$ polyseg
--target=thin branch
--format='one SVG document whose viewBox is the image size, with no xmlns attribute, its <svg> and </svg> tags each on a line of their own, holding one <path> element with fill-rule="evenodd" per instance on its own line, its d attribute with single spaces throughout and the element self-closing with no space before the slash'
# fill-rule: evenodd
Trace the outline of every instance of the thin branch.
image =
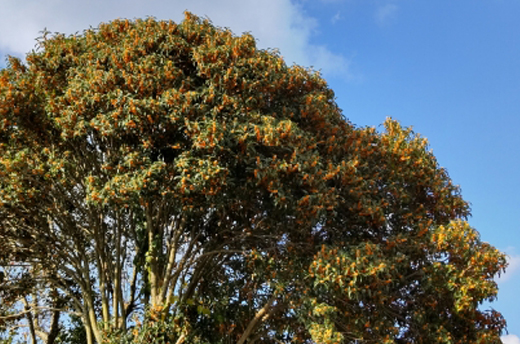
<svg viewBox="0 0 520 344">
<path fill-rule="evenodd" d="M 56 308 L 52 307 L 38 306 L 39 307 L 33 309 L 31 308 L 23 310 L 25 311 L 18 312 L 18 313 L 5 316 L 0 316 L 0 320 L 10 321 L 11 320 L 18 320 L 22 318 L 27 314 L 33 312 L 38 313 L 41 311 L 53 311 L 62 312 L 78 316 L 81 316 L 82 313 L 78 312 L 71 311 L 63 308 Z"/>
<path fill-rule="evenodd" d="M 237 343 L 238 344 L 244 344 L 247 339 L 251 334 L 258 324 L 266 320 L 269 315 L 269 311 L 273 304 L 276 299 L 276 294 L 273 294 L 264 306 L 258 311 L 254 317 L 250 322 L 242 335 Z"/>
</svg>

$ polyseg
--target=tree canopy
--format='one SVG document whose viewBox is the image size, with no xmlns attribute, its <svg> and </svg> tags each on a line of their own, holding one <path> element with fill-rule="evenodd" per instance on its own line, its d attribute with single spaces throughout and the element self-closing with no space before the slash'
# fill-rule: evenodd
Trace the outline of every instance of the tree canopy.
<svg viewBox="0 0 520 344">
<path fill-rule="evenodd" d="M 499 312 L 481 309 L 481 303 L 495 299 L 498 288 L 493 278 L 506 267 L 505 255 L 479 239 L 478 233 L 467 223 L 470 207 L 428 148 L 427 140 L 389 118 L 382 132 L 349 123 L 335 102 L 334 94 L 317 72 L 297 66 L 287 66 L 276 51 L 257 49 L 255 40 L 249 33 L 238 36 L 188 12 L 180 24 L 152 19 L 116 20 L 72 36 L 45 33 L 24 62 L 11 56 L 0 77 L 0 331 L 24 331 L 32 343 L 66 343 L 72 335 L 92 343 L 356 343 L 497 343 L 506 323 Z"/>
</svg>

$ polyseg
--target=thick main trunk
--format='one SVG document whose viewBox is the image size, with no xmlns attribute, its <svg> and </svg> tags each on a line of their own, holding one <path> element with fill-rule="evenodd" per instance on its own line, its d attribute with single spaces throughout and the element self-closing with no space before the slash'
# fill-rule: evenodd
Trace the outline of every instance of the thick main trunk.
<svg viewBox="0 0 520 344">
<path fill-rule="evenodd" d="M 84 301 L 84 312 L 83 312 L 90 323 L 91 331 L 95 338 L 98 343 L 102 343 L 102 337 L 100 329 L 98 327 L 98 321 L 95 313 L 94 296 L 94 291 L 90 282 L 90 270 L 87 264 L 82 270 L 83 275 L 84 277 L 85 285 L 82 289 Z"/>
<path fill-rule="evenodd" d="M 49 333 L 47 339 L 47 343 L 45 344 L 54 344 L 55 341 L 58 335 L 59 335 L 60 329 L 59 325 L 60 313 L 59 311 L 53 311 L 51 318 L 51 321 Z"/>
<path fill-rule="evenodd" d="M 25 310 L 27 311 L 26 316 L 28 323 L 30 332 L 31 342 L 32 344 L 36 344 L 37 340 L 35 326 L 34 320 L 32 312 L 30 312 L 31 308 L 26 298 L 24 297 L 23 296 L 23 301 Z"/>
<path fill-rule="evenodd" d="M 155 308 L 161 305 L 160 295 L 161 297 L 160 288 L 160 278 L 159 261 L 158 257 L 160 249 L 161 249 L 156 241 L 162 238 L 157 238 L 157 235 L 153 221 L 153 218 L 150 207 L 146 207 L 146 226 L 148 237 L 148 250 L 146 260 L 148 265 L 149 273 L 150 290 L 151 296 L 151 300 L 150 300 L 152 308 Z"/>
<path fill-rule="evenodd" d="M 83 318 L 83 322 L 86 334 L 87 340 L 87 344 L 94 344 L 94 340 L 93 336 L 92 327 L 88 315 L 84 315 Z"/>
<path fill-rule="evenodd" d="M 122 301 L 121 284 L 121 232 L 119 227 L 120 225 L 120 218 L 117 219 L 118 222 L 116 226 L 116 237 L 115 248 L 116 250 L 114 259 L 115 261 L 115 269 L 113 275 L 114 286 L 113 299 L 113 307 L 112 305 L 113 312 L 114 326 L 119 328 L 123 328 L 125 323 L 123 314 L 125 309 L 122 306 L 120 314 L 120 305 Z"/>
<path fill-rule="evenodd" d="M 93 334 L 97 343 L 103 343 L 103 338 L 100 329 L 98 328 L 96 316 L 93 308 L 93 304 L 91 307 L 89 304 L 88 311 L 88 319 L 89 317 L 91 327 L 91 331 Z"/>
<path fill-rule="evenodd" d="M 109 313 L 109 299 L 107 291 L 107 286 L 105 281 L 105 277 L 100 267 L 98 274 L 99 272 L 99 285 L 101 297 L 102 313 L 103 321 L 105 330 L 108 330 L 110 316 Z M 100 262 L 98 262 L 98 266 L 99 265 L 103 264 Z"/>
</svg>

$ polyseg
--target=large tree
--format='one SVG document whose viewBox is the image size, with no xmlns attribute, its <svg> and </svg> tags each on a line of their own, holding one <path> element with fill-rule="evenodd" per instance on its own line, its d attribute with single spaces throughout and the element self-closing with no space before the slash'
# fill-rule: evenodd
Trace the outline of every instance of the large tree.
<svg viewBox="0 0 520 344">
<path fill-rule="evenodd" d="M 0 73 L 0 284 L 0 327 L 28 326 L 30 339 L 53 344 L 73 319 L 80 319 L 88 344 L 112 341 L 190 343 L 457 343 L 497 343 L 505 322 L 499 313 L 478 308 L 481 302 L 494 299 L 498 290 L 493 278 L 505 268 L 505 257 L 495 248 L 479 240 L 478 233 L 466 223 L 470 208 L 427 147 L 426 140 L 389 119 L 383 132 L 355 126 L 345 119 L 325 81 L 317 73 L 298 66 L 288 67 L 275 51 L 257 49 L 252 35 L 237 36 L 187 12 L 185 21 L 117 20 L 73 36 L 43 34 L 37 49 L 27 55 L 25 63 L 13 57 Z"/>
</svg>

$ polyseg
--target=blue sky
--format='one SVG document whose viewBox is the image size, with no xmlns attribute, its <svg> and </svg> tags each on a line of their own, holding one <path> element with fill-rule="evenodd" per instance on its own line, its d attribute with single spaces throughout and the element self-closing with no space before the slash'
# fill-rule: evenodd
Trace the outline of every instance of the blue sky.
<svg viewBox="0 0 520 344">
<path fill-rule="evenodd" d="M 179 0 L 175 1 L 103 0 L 82 1 L 72 0 L 0 0 L 2 19 L 0 26 L 0 57 L 10 54 L 20 56 L 34 47 L 34 39 L 43 28 L 66 33 L 73 33 L 112 19 L 152 16 L 179 21 L 185 8 L 201 16 L 208 15 L 216 25 L 230 27 L 237 35 L 247 30 L 257 38 L 260 47 L 278 48 L 287 61 L 320 69 L 336 94 L 338 103 L 347 118 L 357 125 L 379 126 L 387 116 L 393 117 L 429 139 L 430 145 L 441 166 L 446 167 L 455 183 L 461 185 L 464 198 L 471 202 L 473 215 L 469 222 L 479 230 L 483 239 L 509 254 L 511 266 L 500 282 L 499 300 L 491 305 L 503 313 L 508 322 L 510 335 L 503 338 L 505 344 L 520 344 L 520 298 L 517 291 L 520 280 L 520 185 L 517 171 L 520 167 L 520 136 L 518 132 L 520 123 L 520 2 L 511 0 L 465 0 L 451 1 L 381 0 Z M 6 66 L 2 57 L 0 67 Z"/>
</svg>

